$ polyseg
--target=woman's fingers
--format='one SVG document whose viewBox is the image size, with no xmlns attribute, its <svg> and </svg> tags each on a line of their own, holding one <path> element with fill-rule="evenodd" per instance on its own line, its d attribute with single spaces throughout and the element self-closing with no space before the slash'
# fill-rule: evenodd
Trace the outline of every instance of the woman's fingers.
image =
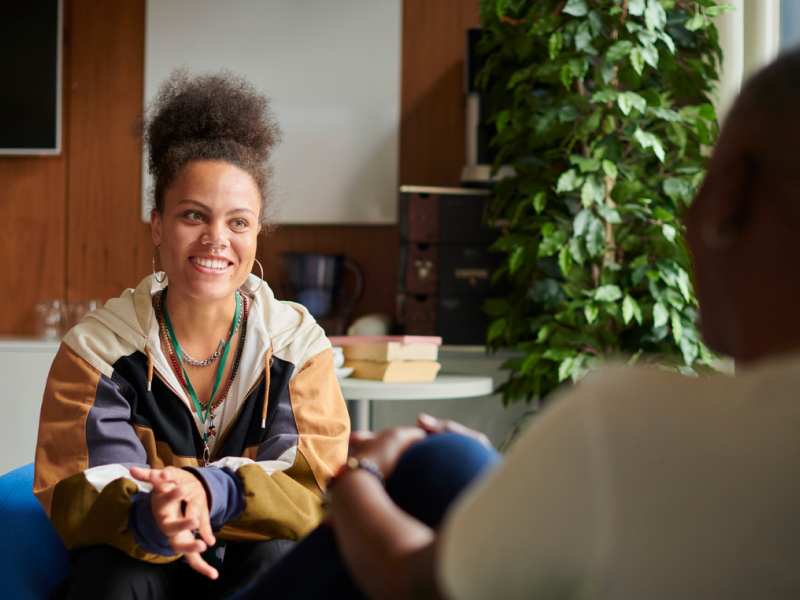
<svg viewBox="0 0 800 600">
<path fill-rule="evenodd" d="M 493 447 L 487 436 L 482 432 L 475 430 L 455 421 L 446 419 L 440 419 L 424 413 L 421 413 L 418 417 L 418 426 L 430 434 L 445 432 L 451 432 L 460 434 L 474 439 L 489 448 Z"/>
<path fill-rule="evenodd" d="M 196 528 L 204 542 L 212 547 L 216 542 L 210 522 L 210 517 L 205 497 L 205 492 L 203 492 L 202 498 L 196 497 L 188 498 L 185 513 L 187 517 L 191 517 L 197 519 L 198 525 Z"/>
<path fill-rule="evenodd" d="M 169 538 L 170 545 L 174 551 L 180 554 L 183 554 L 195 552 L 204 552 L 208 547 L 206 543 L 202 540 L 195 538 L 193 531 L 185 530 Z"/>
<path fill-rule="evenodd" d="M 163 534 L 169 538 L 175 536 L 184 531 L 192 532 L 200 527 L 200 521 L 195 517 L 182 517 L 184 518 L 172 519 L 165 519 L 159 527 Z"/>
<path fill-rule="evenodd" d="M 218 578 L 218 571 L 203 560 L 199 553 L 186 553 L 184 557 L 189 566 L 200 574 L 204 575 L 210 579 L 215 580 Z"/>
</svg>

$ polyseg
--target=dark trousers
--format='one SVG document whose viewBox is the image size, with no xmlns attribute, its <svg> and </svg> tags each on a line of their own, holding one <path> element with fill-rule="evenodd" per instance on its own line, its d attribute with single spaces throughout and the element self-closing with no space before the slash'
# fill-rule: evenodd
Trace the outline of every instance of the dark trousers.
<svg viewBox="0 0 800 600">
<path fill-rule="evenodd" d="M 451 502 L 487 468 L 499 462 L 499 454 L 464 436 L 451 433 L 444 433 L 430 436 L 414 445 L 401 457 L 395 472 L 386 485 L 387 493 L 400 508 L 432 527 L 437 527 Z M 333 531 L 320 525 L 278 564 L 235 596 L 236 600 L 251 600 L 271 598 L 285 600 L 335 600 L 364 598 L 348 573 L 338 551 Z"/>
<path fill-rule="evenodd" d="M 218 579 L 213 581 L 196 572 L 181 559 L 165 564 L 152 564 L 133 558 L 111 546 L 96 546 L 77 552 L 71 556 L 73 567 L 71 573 L 59 583 L 51 596 L 51 600 L 175 600 L 189 598 L 212 600 L 226 598 L 255 578 L 261 576 L 284 557 L 297 543 L 285 540 L 271 540 L 257 543 L 228 543 Z"/>
</svg>

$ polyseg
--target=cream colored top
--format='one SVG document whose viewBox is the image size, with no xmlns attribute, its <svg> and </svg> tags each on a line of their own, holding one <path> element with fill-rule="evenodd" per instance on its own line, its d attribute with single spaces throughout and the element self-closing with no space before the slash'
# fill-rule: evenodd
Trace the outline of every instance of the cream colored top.
<svg viewBox="0 0 800 600">
<path fill-rule="evenodd" d="M 735 377 L 691 378 L 655 370 L 611 368 L 590 376 L 557 399 L 508 456 L 506 464 L 469 491 L 451 510 L 442 527 L 437 576 L 442 591 L 450 600 L 525 599 L 714 600 L 800 598 L 800 355 L 777 359 Z"/>
</svg>

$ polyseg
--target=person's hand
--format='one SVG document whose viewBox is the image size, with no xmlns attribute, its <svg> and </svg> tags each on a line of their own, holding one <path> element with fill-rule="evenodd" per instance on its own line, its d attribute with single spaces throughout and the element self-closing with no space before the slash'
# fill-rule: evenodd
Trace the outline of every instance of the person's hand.
<svg viewBox="0 0 800 600">
<path fill-rule="evenodd" d="M 395 427 L 384 431 L 379 434 L 363 431 L 354 432 L 350 439 L 350 455 L 360 459 L 366 459 L 374 462 L 387 480 L 394 470 L 400 457 L 408 447 L 426 437 L 425 431 L 416 427 Z"/>
<path fill-rule="evenodd" d="M 452 420 L 440 419 L 422 412 L 417 419 L 419 427 L 428 434 L 447 432 L 452 432 L 461 434 L 474 439 L 488 448 L 494 448 L 486 435 L 479 431 L 469 428 L 462 424 Z"/>
<path fill-rule="evenodd" d="M 208 501 L 205 489 L 201 482 L 191 472 L 169 466 L 162 470 L 133 467 L 130 472 L 133 477 L 141 481 L 153 484 L 151 495 L 151 509 L 156 525 L 169 540 L 170 545 L 175 552 L 183 554 L 187 563 L 195 570 L 211 579 L 218 578 L 218 572 L 201 558 L 200 554 L 216 542 L 210 523 Z M 198 530 L 202 539 L 195 539 L 194 530 Z"/>
</svg>

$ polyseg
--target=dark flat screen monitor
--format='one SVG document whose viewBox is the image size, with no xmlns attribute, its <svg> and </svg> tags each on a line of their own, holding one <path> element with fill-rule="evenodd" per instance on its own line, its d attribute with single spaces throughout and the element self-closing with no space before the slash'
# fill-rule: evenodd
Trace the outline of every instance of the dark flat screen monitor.
<svg viewBox="0 0 800 600">
<path fill-rule="evenodd" d="M 63 0 L 26 0 L 22 2 L 4 2 L 0 22 L 0 155 L 22 155 L 59 154 L 61 149 L 62 63 Z"/>
</svg>

